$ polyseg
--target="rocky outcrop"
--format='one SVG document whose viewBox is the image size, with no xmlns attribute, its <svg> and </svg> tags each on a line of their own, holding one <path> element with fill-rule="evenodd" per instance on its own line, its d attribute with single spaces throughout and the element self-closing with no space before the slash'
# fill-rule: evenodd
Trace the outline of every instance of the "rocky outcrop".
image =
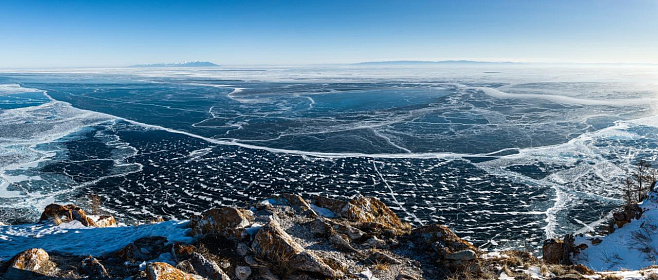
<svg viewBox="0 0 658 280">
<path fill-rule="evenodd" d="M 412 230 L 411 235 L 412 240 L 419 246 L 429 249 L 438 256 L 439 260 L 468 261 L 476 259 L 478 250 L 471 243 L 460 238 L 447 227 L 440 225 L 428 225 Z"/>
<path fill-rule="evenodd" d="M 191 254 L 191 257 L 189 261 L 192 266 L 197 274 L 208 279 L 213 280 L 230 280 L 230 277 L 220 268 L 218 264 L 208 259 L 202 255 L 196 252 Z"/>
<path fill-rule="evenodd" d="M 277 265 L 289 267 L 292 271 L 301 271 L 321 274 L 327 277 L 337 277 L 341 274 L 335 271 L 321 260 L 298 244 L 284 231 L 276 221 L 271 221 L 259 230 L 254 239 L 252 247 L 257 256 L 261 258 L 269 261 Z"/>
<path fill-rule="evenodd" d="M 38 248 L 32 248 L 34 249 L 29 249 L 20 253 L 10 260 L 7 272 L 2 279 L 31 279 L 40 276 L 52 276 L 57 270 L 56 264 L 51 261 L 49 255 L 45 250 Z"/>
<path fill-rule="evenodd" d="M 107 271 L 103 265 L 95 258 L 91 256 L 90 256 L 82 260 L 82 262 L 80 268 L 81 272 L 92 278 L 100 278 L 107 277 L 109 276 Z"/>
<path fill-rule="evenodd" d="M 220 235 L 225 237 L 241 239 L 246 236 L 245 235 L 244 229 L 252 224 L 253 218 L 250 211 L 231 207 L 225 207 L 221 208 L 214 208 L 206 211 L 199 215 L 195 215 L 190 219 L 189 226 L 191 229 L 190 235 L 215 234 Z"/>
<path fill-rule="evenodd" d="M 167 244 L 167 239 L 164 237 L 155 236 L 153 237 L 147 237 L 138 239 L 132 243 L 115 253 L 116 256 L 124 260 L 133 262 L 138 261 L 146 261 L 151 260 L 156 258 L 162 254 L 168 251 L 166 244 Z"/>
<path fill-rule="evenodd" d="M 150 280 L 204 280 L 203 277 L 186 273 L 174 267 L 169 264 L 162 262 L 153 262 L 147 264 L 146 271 L 147 278 Z"/>
<path fill-rule="evenodd" d="M 401 233 L 410 229 L 412 225 L 402 222 L 396 214 L 381 201 L 373 197 L 366 197 L 358 194 L 356 197 L 348 201 L 346 201 L 319 196 L 315 197 L 315 204 L 321 207 L 329 209 L 338 217 L 345 218 L 351 222 L 356 223 L 364 227 L 379 227 L 392 230 Z"/>
<path fill-rule="evenodd" d="M 81 208 L 72 204 L 67 205 L 51 204 L 44 209 L 41 215 L 39 222 L 51 222 L 57 225 L 74 221 L 79 221 L 83 226 L 98 227 L 111 227 L 117 225 L 113 216 L 107 215 L 100 216 L 96 218 L 91 216 L 86 215 L 85 211 Z"/>
</svg>

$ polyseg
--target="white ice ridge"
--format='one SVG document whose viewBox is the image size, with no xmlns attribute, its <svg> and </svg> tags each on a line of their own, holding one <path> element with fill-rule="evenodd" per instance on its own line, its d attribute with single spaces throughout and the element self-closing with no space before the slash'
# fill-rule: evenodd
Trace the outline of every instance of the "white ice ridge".
<svg viewBox="0 0 658 280">
<path fill-rule="evenodd" d="M 472 88 L 481 91 L 490 96 L 498 98 L 525 99 L 542 99 L 557 103 L 566 104 L 593 105 L 619 106 L 640 105 L 650 104 L 657 101 L 655 98 L 646 98 L 624 99 L 608 99 L 604 100 L 579 98 L 560 95 L 538 94 L 508 93 L 495 88 L 483 87 L 465 87 L 468 88 Z"/>
<path fill-rule="evenodd" d="M 78 255 L 88 255 L 99 256 L 119 250 L 134 241 L 142 237 L 159 236 L 166 237 L 169 242 L 191 242 L 192 238 L 186 235 L 188 230 L 186 221 L 169 221 L 160 223 L 135 226 L 129 226 L 100 228 L 86 227 L 77 221 L 64 224 L 58 226 L 50 224 L 33 224 L 0 226 L 0 260 L 7 260 L 22 251 L 32 248 L 41 248 L 49 252 L 57 252 Z"/>
</svg>

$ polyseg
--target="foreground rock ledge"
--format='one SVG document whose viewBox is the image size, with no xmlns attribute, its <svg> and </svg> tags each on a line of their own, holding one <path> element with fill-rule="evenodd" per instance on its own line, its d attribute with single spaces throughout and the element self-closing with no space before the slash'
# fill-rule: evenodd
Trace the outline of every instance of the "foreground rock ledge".
<svg viewBox="0 0 658 280">
<path fill-rule="evenodd" d="M 404 222 L 384 203 L 375 198 L 358 195 L 351 199 L 345 200 L 317 196 L 309 199 L 293 194 L 284 194 L 246 208 L 226 207 L 209 209 L 201 214 L 190 217 L 188 233 L 194 241 L 190 243 L 172 243 L 164 236 L 148 236 L 137 239 L 118 250 L 101 256 L 71 256 L 61 252 L 46 252 L 47 248 L 26 250 L 5 263 L 0 263 L 0 277 L 4 279 L 75 279 L 80 278 L 103 279 L 241 279 L 383 279 L 495 279 L 502 275 L 519 278 L 530 277 L 530 266 L 544 278 L 570 277 L 577 280 L 592 272 L 581 266 L 547 265 L 530 254 L 521 252 L 509 252 L 488 256 L 443 225 L 428 225 L 416 228 Z M 114 218 L 110 216 L 97 217 L 88 215 L 78 206 L 53 204 L 46 207 L 41 217 L 41 222 L 54 224 L 77 223 L 90 227 L 115 226 Z"/>
</svg>

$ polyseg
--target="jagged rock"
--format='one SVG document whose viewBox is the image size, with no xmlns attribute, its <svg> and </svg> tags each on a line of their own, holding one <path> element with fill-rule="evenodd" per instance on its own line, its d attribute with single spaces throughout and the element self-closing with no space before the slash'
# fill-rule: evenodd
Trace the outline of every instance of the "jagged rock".
<svg viewBox="0 0 658 280">
<path fill-rule="evenodd" d="M 363 225 L 372 223 L 387 229 L 391 229 L 397 232 L 407 230 L 411 228 L 410 224 L 402 222 L 396 214 L 382 202 L 373 197 L 365 197 L 361 195 L 357 195 L 356 197 L 347 202 L 345 201 L 317 196 L 314 201 L 318 206 L 326 208 L 334 212 L 337 216 L 345 218 L 352 222 Z"/>
<path fill-rule="evenodd" d="M 71 204 L 67 205 L 51 204 L 46 206 L 44 210 L 41 215 L 39 222 L 50 221 L 57 225 L 74 221 L 78 221 L 86 226 L 95 226 L 94 220 L 87 216 L 84 211 L 79 207 Z"/>
<path fill-rule="evenodd" d="M 57 269 L 56 264 L 50 261 L 50 257 L 47 252 L 39 248 L 33 248 L 24 251 L 18 254 L 11 259 L 9 263 L 9 268 L 3 279 L 28 279 L 33 278 L 38 275 L 49 276 L 53 274 Z"/>
<path fill-rule="evenodd" d="M 172 247 L 172 254 L 176 259 L 181 260 L 187 258 L 193 253 L 197 250 L 195 246 L 187 244 L 179 243 L 175 243 Z"/>
<path fill-rule="evenodd" d="M 337 249 L 341 251 L 350 252 L 356 252 L 357 250 L 351 246 L 349 242 L 343 237 L 337 234 L 334 234 L 328 239 L 330 243 L 331 244 Z"/>
<path fill-rule="evenodd" d="M 83 259 L 80 267 L 80 271 L 85 274 L 91 277 L 92 278 L 97 278 L 108 277 L 108 273 L 104 266 L 95 258 L 91 256 L 87 257 L 87 258 Z"/>
<path fill-rule="evenodd" d="M 412 241 L 423 246 L 432 248 L 442 257 L 448 254 L 464 250 L 471 250 L 477 253 L 477 248 L 472 245 L 471 243 L 460 238 L 448 228 L 441 225 L 433 224 L 414 229 L 411 234 Z"/>
<path fill-rule="evenodd" d="M 448 260 L 467 261 L 473 260 L 477 258 L 476 252 L 472 250 L 461 250 L 463 251 L 459 251 L 452 253 L 447 254 L 444 258 Z"/>
<path fill-rule="evenodd" d="M 114 217 L 110 215 L 101 215 L 103 216 L 99 216 L 98 220 L 97 220 L 94 222 L 96 227 L 102 228 L 107 227 L 116 227 L 117 225 L 116 221 Z"/>
<path fill-rule="evenodd" d="M 150 280 L 203 280 L 204 278 L 199 276 L 186 273 L 174 267 L 169 264 L 162 262 L 153 262 L 147 264 L 146 269 L 147 278 Z"/>
<path fill-rule="evenodd" d="M 318 216 L 318 215 L 311 207 L 309 203 L 300 196 L 299 195 L 291 194 L 284 194 L 280 196 L 285 199 L 288 205 L 290 205 L 293 209 L 299 213 L 306 215 L 313 218 Z"/>
<path fill-rule="evenodd" d="M 206 211 L 199 215 L 195 215 L 190 219 L 189 226 L 191 229 L 191 235 L 212 234 L 217 234 L 224 237 L 242 239 L 246 234 L 243 228 L 250 226 L 252 223 L 253 218 L 248 210 L 244 210 L 231 207 L 224 207 L 222 208 L 214 208 Z"/>
<path fill-rule="evenodd" d="M 237 266 L 235 270 L 236 279 L 237 278 L 240 280 L 246 280 L 250 276 L 252 272 L 250 267 L 246 266 Z"/>
<path fill-rule="evenodd" d="M 308 223 L 308 226 L 310 230 L 310 232 L 317 236 L 329 236 L 333 233 L 333 229 L 331 225 L 322 218 L 318 218 Z"/>
<path fill-rule="evenodd" d="M 220 268 L 218 264 L 213 261 L 206 258 L 202 255 L 198 253 L 192 253 L 190 260 L 190 262 L 197 273 L 199 275 L 212 280 L 230 280 L 230 277 Z"/>
<path fill-rule="evenodd" d="M 377 251 L 376 251 L 371 254 L 369 258 L 372 262 L 376 263 L 393 264 L 401 264 L 401 262 L 395 258 L 384 253 Z"/>
<path fill-rule="evenodd" d="M 293 240 L 291 236 L 284 231 L 277 222 L 273 220 L 261 228 L 256 235 L 252 244 L 252 248 L 259 258 L 273 262 L 276 265 L 284 265 L 295 271 L 303 271 L 323 274 L 328 277 L 339 277 L 340 275 L 314 255 L 307 251 Z"/>
<path fill-rule="evenodd" d="M 563 241 L 558 239 L 546 239 L 542 247 L 543 259 L 545 263 L 550 264 L 560 264 L 562 260 L 563 254 Z"/>
<path fill-rule="evenodd" d="M 132 261 L 146 261 L 151 260 L 157 258 L 161 254 L 167 251 L 165 244 L 167 243 L 167 239 L 164 237 L 154 236 L 156 237 L 147 237 L 141 238 L 128 245 L 116 253 L 117 256 L 125 260 Z"/>
<path fill-rule="evenodd" d="M 248 245 L 245 243 L 241 242 L 237 244 L 236 253 L 240 256 L 245 256 L 249 253 L 250 249 Z"/>
<path fill-rule="evenodd" d="M 193 267 L 189 260 L 183 260 L 176 265 L 176 268 L 184 272 L 192 274 L 196 274 L 196 272 Z"/>
<path fill-rule="evenodd" d="M 361 245 L 367 248 L 379 248 L 381 249 L 389 247 L 387 246 L 389 245 L 385 241 L 373 236 Z"/>
<path fill-rule="evenodd" d="M 397 280 L 415 280 L 419 279 L 419 278 L 409 273 L 403 271 L 398 274 L 398 276 L 394 279 Z"/>
</svg>

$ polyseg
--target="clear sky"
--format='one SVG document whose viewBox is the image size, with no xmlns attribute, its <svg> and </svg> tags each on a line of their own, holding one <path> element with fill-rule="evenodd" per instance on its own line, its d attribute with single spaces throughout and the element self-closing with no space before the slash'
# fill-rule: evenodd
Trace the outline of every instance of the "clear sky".
<svg viewBox="0 0 658 280">
<path fill-rule="evenodd" d="M 116 0 L 60 1 L 1 0 L 0 5 L 0 67 L 120 66 L 141 63 L 172 62 L 201 60 L 222 64 L 294 64 L 345 63 L 386 60 L 436 60 L 461 59 L 502 61 L 658 63 L 658 0 L 460 0 L 448 1 L 382 0 L 218 1 Z"/>
</svg>

